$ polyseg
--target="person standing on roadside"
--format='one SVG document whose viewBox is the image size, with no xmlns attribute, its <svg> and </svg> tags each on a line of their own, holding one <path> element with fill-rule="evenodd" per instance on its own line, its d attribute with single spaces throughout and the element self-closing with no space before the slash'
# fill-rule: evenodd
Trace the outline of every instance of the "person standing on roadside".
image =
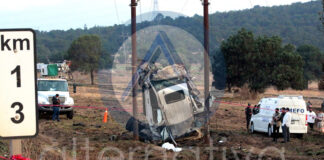
<svg viewBox="0 0 324 160">
<path fill-rule="evenodd" d="M 323 133 L 324 133 L 324 110 L 321 110 L 319 114 L 317 116 L 318 121 L 319 119 L 317 126 L 318 124 L 317 128 L 318 127 L 320 132 Z"/>
<path fill-rule="evenodd" d="M 280 110 L 281 114 L 280 115 L 279 122 L 280 120 L 280 126 L 282 130 L 282 136 L 284 133 L 284 127 L 282 125 L 284 117 L 286 112 L 285 113 L 285 109 L 283 106 Z"/>
<path fill-rule="evenodd" d="M 308 112 L 307 110 L 307 122 L 309 126 L 312 131 L 314 130 L 314 125 L 316 117 L 316 114 L 313 110 L 312 112 L 312 108 L 309 108 Z"/>
<path fill-rule="evenodd" d="M 279 122 L 280 120 L 281 124 L 283 123 L 283 119 L 285 114 L 285 108 L 283 106 L 280 110 L 281 114 L 280 115 Z"/>
<path fill-rule="evenodd" d="M 312 108 L 312 104 L 309 100 L 307 103 L 307 108 L 308 110 L 311 106 Z"/>
<path fill-rule="evenodd" d="M 59 106 L 57 106 L 61 104 L 60 103 L 59 94 L 55 94 L 57 95 L 53 96 L 52 100 L 53 104 L 53 113 L 52 120 L 55 121 L 55 120 L 60 121 L 59 116 Z"/>
<path fill-rule="evenodd" d="M 248 131 L 249 131 L 249 127 L 252 114 L 251 104 L 249 102 L 248 105 L 245 109 L 246 121 L 246 126 Z"/>
<path fill-rule="evenodd" d="M 289 112 L 289 108 L 286 108 L 285 110 L 285 114 L 283 118 L 282 127 L 283 131 L 281 132 L 283 132 L 284 140 L 282 143 L 285 143 L 290 141 L 290 132 L 289 128 L 291 124 L 291 113 Z"/>
<path fill-rule="evenodd" d="M 278 137 L 279 133 L 279 129 L 281 125 L 280 117 L 281 115 L 279 111 L 279 108 L 277 108 L 276 107 L 275 112 L 272 118 L 273 130 L 273 141 L 276 142 L 277 142 Z"/>
</svg>

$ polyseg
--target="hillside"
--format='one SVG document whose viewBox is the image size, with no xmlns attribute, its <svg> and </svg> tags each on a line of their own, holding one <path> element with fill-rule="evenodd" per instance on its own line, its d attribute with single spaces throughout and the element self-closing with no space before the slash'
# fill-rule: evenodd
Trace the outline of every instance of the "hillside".
<svg viewBox="0 0 324 160">
<path fill-rule="evenodd" d="M 319 13 L 322 7 L 320 1 L 313 1 L 306 3 L 296 3 L 291 5 L 270 7 L 263 7 L 257 6 L 252 9 L 219 13 L 214 13 L 210 15 L 211 45 L 211 50 L 213 53 L 223 39 L 227 39 L 232 34 L 243 27 L 253 32 L 257 35 L 277 35 L 281 37 L 285 43 L 291 43 L 297 46 L 304 44 L 311 44 L 323 50 L 324 50 L 324 34 L 321 30 L 321 24 L 319 20 Z M 123 41 L 122 33 L 129 35 L 130 29 L 129 25 L 116 25 L 108 27 L 98 27 L 79 29 L 72 29 L 65 31 L 57 30 L 46 32 L 37 31 L 38 47 L 38 62 L 54 62 L 62 60 L 71 42 L 81 35 L 88 34 L 98 34 L 102 39 L 103 48 L 107 53 L 111 54 L 115 53 Z M 158 24 L 165 25 L 171 25 L 181 28 L 195 36 L 195 37 L 202 42 L 203 36 L 203 17 L 196 15 L 192 17 L 180 17 L 173 19 L 169 17 L 165 17 L 158 22 Z M 139 30 L 148 26 L 157 24 L 157 21 L 151 22 L 143 22 L 138 24 L 138 28 Z"/>
</svg>

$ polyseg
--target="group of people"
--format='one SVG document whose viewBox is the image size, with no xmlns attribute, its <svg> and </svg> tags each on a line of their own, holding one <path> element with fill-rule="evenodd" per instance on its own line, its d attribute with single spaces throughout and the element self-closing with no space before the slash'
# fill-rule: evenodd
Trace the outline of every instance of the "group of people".
<svg viewBox="0 0 324 160">
<path fill-rule="evenodd" d="M 253 114 L 258 114 L 260 111 L 260 104 L 254 106 L 252 110 L 251 108 L 252 108 L 250 103 L 248 103 L 248 105 L 245 110 L 246 118 L 246 123 L 247 121 L 246 126 L 248 131 L 249 129 L 250 122 L 252 115 Z"/>
<path fill-rule="evenodd" d="M 318 124 L 317 122 L 317 128 L 318 128 L 320 132 L 324 133 L 324 100 L 322 104 L 321 103 L 321 108 L 318 114 L 315 113 L 312 108 L 312 104 L 309 100 L 307 103 L 307 121 L 308 125 L 311 130 L 314 130 L 314 124 L 315 124 L 317 120 Z"/>
<path fill-rule="evenodd" d="M 290 112 L 289 108 L 283 108 L 285 107 L 281 108 L 281 114 L 278 107 L 277 109 L 276 107 L 275 112 L 272 118 L 273 132 L 273 141 L 276 142 L 279 136 L 279 132 L 280 126 L 282 129 L 282 133 L 284 138 L 284 142 L 283 140 L 282 143 L 286 143 L 290 141 L 290 128 L 292 116 Z"/>
<path fill-rule="evenodd" d="M 279 108 L 276 108 L 274 114 L 272 118 L 273 131 L 272 137 L 273 135 L 273 141 L 276 142 L 279 136 L 279 131 L 280 127 L 281 127 L 284 140 L 282 143 L 286 143 L 290 141 L 290 129 L 289 129 L 291 125 L 292 116 L 289 108 L 284 108 L 284 107 L 279 110 Z M 308 101 L 307 104 L 307 110 L 308 108 L 307 115 L 307 121 L 308 125 L 311 130 L 314 130 L 314 125 L 317 119 L 318 123 L 318 127 L 321 132 L 324 133 L 324 100 L 323 103 L 322 102 L 320 113 L 316 115 L 316 114 L 312 109 L 312 105 L 310 101 Z M 260 110 L 260 105 L 255 105 L 253 109 L 252 108 L 250 103 L 247 104 L 249 105 L 245 108 L 246 120 L 246 126 L 248 131 L 249 131 L 250 119 L 251 121 L 252 114 L 257 114 Z"/>
</svg>

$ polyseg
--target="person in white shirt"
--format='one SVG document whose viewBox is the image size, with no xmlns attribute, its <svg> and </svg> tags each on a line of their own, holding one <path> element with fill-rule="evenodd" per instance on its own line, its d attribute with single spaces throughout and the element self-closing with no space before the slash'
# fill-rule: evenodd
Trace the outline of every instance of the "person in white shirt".
<svg viewBox="0 0 324 160">
<path fill-rule="evenodd" d="M 324 110 L 320 110 L 320 112 L 317 116 L 318 121 L 319 119 L 318 125 L 318 129 L 319 127 L 320 132 L 324 133 Z"/>
<path fill-rule="evenodd" d="M 289 108 L 284 109 L 287 110 L 284 112 L 286 112 L 283 118 L 282 127 L 283 131 L 282 129 L 284 140 L 282 143 L 285 143 L 290 141 L 290 133 L 289 128 L 291 124 L 291 113 L 289 112 Z"/>
<path fill-rule="evenodd" d="M 309 111 L 307 113 L 307 122 L 309 126 L 311 129 L 312 131 L 313 129 L 313 127 L 315 122 L 316 116 L 316 114 L 313 110 L 312 112 L 312 108 L 309 108 Z"/>
</svg>

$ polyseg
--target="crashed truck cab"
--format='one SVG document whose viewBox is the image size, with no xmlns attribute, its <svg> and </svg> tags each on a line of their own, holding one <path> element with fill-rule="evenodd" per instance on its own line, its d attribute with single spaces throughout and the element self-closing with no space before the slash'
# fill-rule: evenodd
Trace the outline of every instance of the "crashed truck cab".
<svg viewBox="0 0 324 160">
<path fill-rule="evenodd" d="M 204 105 L 198 98 L 199 91 L 196 89 L 184 67 L 176 64 L 165 67 L 161 69 L 156 69 L 154 64 L 149 65 L 144 63 L 143 71 L 138 82 L 139 86 L 142 87 L 143 97 L 143 111 L 146 119 L 146 123 L 139 122 L 139 135 L 147 140 L 161 140 L 174 139 L 195 131 L 199 130 L 202 124 L 198 121 L 198 117 L 206 113 Z M 131 130 L 134 119 L 130 119 L 125 129 Z"/>
</svg>

